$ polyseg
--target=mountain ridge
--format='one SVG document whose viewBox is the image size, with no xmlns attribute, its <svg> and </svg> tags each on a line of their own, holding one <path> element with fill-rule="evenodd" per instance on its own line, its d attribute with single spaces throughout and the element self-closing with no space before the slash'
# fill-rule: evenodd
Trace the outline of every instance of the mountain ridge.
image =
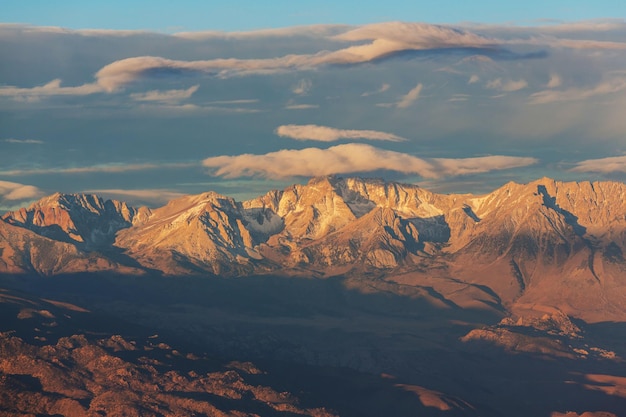
<svg viewBox="0 0 626 417">
<path fill-rule="evenodd" d="M 11 245 L 10 238 L 0 236 L 0 244 L 13 249 L 1 251 L 0 272 L 53 274 L 80 272 L 86 265 L 108 271 L 122 270 L 138 274 L 247 276 L 267 273 L 300 276 L 363 276 L 372 273 L 392 282 L 399 275 L 409 285 L 419 285 L 426 280 L 444 298 L 452 297 L 450 282 L 466 283 L 468 297 L 475 297 L 475 285 L 487 287 L 502 306 L 512 310 L 515 305 L 544 304 L 561 308 L 564 312 L 595 320 L 625 318 L 626 277 L 626 185 L 614 182 L 560 182 L 546 177 L 526 184 L 510 182 L 488 194 L 437 194 L 415 185 L 369 179 L 329 176 L 313 178 L 305 185 L 295 185 L 241 202 L 214 192 L 180 197 L 157 209 L 136 208 L 125 203 L 96 196 L 53 194 L 25 208 L 3 214 L 2 221 L 23 244 Z M 45 268 L 23 261 L 32 246 L 53 245 L 70 244 L 62 249 L 81 261 Z"/>
</svg>

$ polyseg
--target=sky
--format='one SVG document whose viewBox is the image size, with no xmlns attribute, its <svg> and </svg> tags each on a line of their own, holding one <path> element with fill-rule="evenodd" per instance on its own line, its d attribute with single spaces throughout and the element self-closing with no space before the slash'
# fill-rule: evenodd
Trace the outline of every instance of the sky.
<svg viewBox="0 0 626 417">
<path fill-rule="evenodd" d="M 320 175 L 376 177 L 417 184 L 437 192 L 487 193 L 509 181 L 526 182 L 545 176 L 566 181 L 626 180 L 626 4 L 612 1 L 524 2 L 523 7 L 496 1 L 386 2 L 319 1 L 223 2 L 108 1 L 98 2 L 24 0 L 3 5 L 0 33 L 0 212 L 23 206 L 47 194 L 85 192 L 155 207 L 174 197 L 213 190 L 240 201 Z"/>
</svg>

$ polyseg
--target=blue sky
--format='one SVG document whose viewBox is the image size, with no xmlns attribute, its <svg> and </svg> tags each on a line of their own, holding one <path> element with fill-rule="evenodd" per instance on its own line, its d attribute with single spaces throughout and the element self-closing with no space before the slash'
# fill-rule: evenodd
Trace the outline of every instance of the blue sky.
<svg viewBox="0 0 626 417">
<path fill-rule="evenodd" d="M 91 192 L 140 204 L 158 205 L 176 196 L 213 190 L 241 200 L 318 175 L 359 175 L 415 183 L 439 192 L 487 192 L 509 181 L 526 182 L 546 175 L 561 180 L 626 180 L 626 24 L 624 6 L 608 2 L 526 2 L 517 7 L 503 2 L 353 2 L 191 2 L 37 2 L 28 0 L 3 4 L 0 43 L 0 211 L 22 206 L 50 192 Z"/>
<path fill-rule="evenodd" d="M 614 0 L 583 1 L 565 0 L 510 2 L 495 0 L 470 1 L 462 0 L 418 1 L 392 0 L 385 1 L 327 0 L 304 1 L 282 0 L 265 1 L 245 0 L 219 1 L 203 1 L 135 0 L 129 1 L 21 0 L 5 2 L 2 7 L 2 19 L 6 22 L 59 26 L 76 29 L 92 28 L 109 29 L 146 29 L 158 31 L 201 30 L 210 29 L 232 31 L 326 23 L 361 24 L 396 20 L 421 21 L 435 23 L 454 23 L 465 22 L 533 24 L 543 20 L 571 21 L 604 18 L 626 17 L 626 3 Z"/>
</svg>

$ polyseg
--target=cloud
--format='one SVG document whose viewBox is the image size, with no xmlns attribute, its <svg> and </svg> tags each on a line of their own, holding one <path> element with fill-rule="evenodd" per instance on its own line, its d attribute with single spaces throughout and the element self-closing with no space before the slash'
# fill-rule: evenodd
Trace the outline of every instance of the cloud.
<svg viewBox="0 0 626 417">
<path fill-rule="evenodd" d="M 463 102 L 468 100 L 470 96 L 465 94 L 455 94 L 449 99 L 447 100 L 450 102 Z"/>
<path fill-rule="evenodd" d="M 199 89 L 199 85 L 195 85 L 187 89 L 177 90 L 176 89 L 163 91 L 154 90 L 143 93 L 134 93 L 130 95 L 131 98 L 137 101 L 172 103 L 176 103 L 189 98 Z"/>
<path fill-rule="evenodd" d="M 356 42 L 360 44 L 332 51 L 322 51 L 311 54 L 292 54 L 274 58 L 252 59 L 237 59 L 233 58 L 190 61 L 175 60 L 154 56 L 142 56 L 123 59 L 106 65 L 96 73 L 97 84 L 106 91 L 115 91 L 143 76 L 157 74 L 199 73 L 223 78 L 251 74 L 272 74 L 288 71 L 312 70 L 325 65 L 336 65 L 357 64 L 371 62 L 404 52 L 458 48 L 482 48 L 494 45 L 493 41 L 473 33 L 448 27 L 428 24 L 392 22 L 363 26 L 333 37 L 337 41 Z M 362 41 L 372 41 L 363 45 Z"/>
<path fill-rule="evenodd" d="M 2 201 L 11 202 L 36 199 L 42 197 L 45 193 L 37 187 L 30 185 L 26 185 L 18 183 L 5 181 L 0 181 L 0 204 Z"/>
<path fill-rule="evenodd" d="M 467 46 L 472 47 L 493 45 L 494 41 L 472 32 L 447 26 L 429 24 L 425 23 L 395 22 L 385 22 L 361 26 L 336 36 L 335 39 L 346 41 L 357 42 L 369 40 L 383 40 L 387 42 L 403 46 L 407 49 L 426 49 Z"/>
<path fill-rule="evenodd" d="M 480 80 L 479 76 L 474 74 L 472 75 L 471 75 L 467 83 L 467 84 L 471 84 L 478 83 Z"/>
<path fill-rule="evenodd" d="M 89 83 L 78 86 L 70 87 L 61 87 L 61 79 L 55 79 L 44 85 L 30 88 L 24 88 L 13 86 L 0 86 L 0 96 L 7 96 L 27 98 L 53 96 L 84 96 L 104 92 L 103 87 L 95 83 Z"/>
<path fill-rule="evenodd" d="M 527 87 L 528 87 L 527 81 L 522 79 L 516 81 L 508 80 L 503 82 L 501 78 L 498 78 L 487 82 L 486 87 L 490 89 L 494 89 L 506 92 L 511 92 L 518 91 Z"/>
<path fill-rule="evenodd" d="M 509 43 L 525 43 L 541 45 L 547 45 L 554 48 L 584 49 L 601 50 L 626 50 L 626 42 L 599 41 L 597 40 L 571 39 L 563 39 L 565 38 L 547 40 L 545 39 L 536 40 L 532 42 L 517 41 Z"/>
<path fill-rule="evenodd" d="M 103 197 L 126 201 L 133 204 L 145 204 L 151 206 L 158 206 L 164 204 L 173 199 L 182 197 L 186 194 L 165 189 L 139 189 L 135 190 L 121 189 L 93 189 L 83 191 L 84 193 L 95 194 Z"/>
<path fill-rule="evenodd" d="M 551 89 L 559 87 L 562 85 L 562 81 L 561 77 L 557 74 L 551 74 L 549 82 L 546 85 L 547 88 Z"/>
<path fill-rule="evenodd" d="M 8 143 L 23 144 L 43 144 L 44 142 L 40 140 L 28 139 L 22 139 L 8 138 L 1 141 Z"/>
<path fill-rule="evenodd" d="M 311 104 L 290 104 L 286 106 L 285 105 L 285 109 L 292 110 L 299 110 L 312 109 L 316 109 L 320 107 L 319 105 Z"/>
<path fill-rule="evenodd" d="M 626 78 L 617 77 L 603 82 L 591 88 L 572 88 L 565 90 L 546 90 L 534 93 L 531 96 L 531 102 L 535 104 L 557 102 L 565 102 L 583 100 L 592 97 L 616 93 L 626 89 Z"/>
<path fill-rule="evenodd" d="M 409 107 L 418 99 L 423 87 L 422 83 L 419 83 L 398 101 L 395 105 L 398 108 L 405 108 Z"/>
<path fill-rule="evenodd" d="M 312 87 L 312 83 L 310 79 L 301 79 L 297 84 L 293 86 L 291 90 L 294 94 L 299 95 L 306 95 L 310 91 Z"/>
<path fill-rule="evenodd" d="M 254 104 L 259 102 L 259 100 L 257 99 L 235 99 L 233 100 L 221 100 L 211 101 L 205 104 Z"/>
<path fill-rule="evenodd" d="M 137 171 L 164 169 L 182 169 L 199 165 L 196 163 L 144 163 L 142 164 L 111 164 L 64 168 L 59 167 L 55 168 L 42 168 L 20 169 L 0 171 L 0 175 L 9 176 L 34 175 L 61 174 L 78 174 L 101 173 L 121 173 Z"/>
<path fill-rule="evenodd" d="M 368 130 L 352 130 L 338 129 L 324 126 L 314 125 L 292 125 L 280 125 L 276 130 L 276 134 L 282 137 L 286 137 L 297 140 L 309 140 L 325 142 L 331 142 L 343 139 L 360 139 L 399 142 L 406 141 L 406 139 L 393 134 L 378 131 Z"/>
<path fill-rule="evenodd" d="M 16 210 L 44 196 L 46 194 L 41 190 L 34 186 L 4 181 L 0 181 L 0 214 L 7 211 Z"/>
<path fill-rule="evenodd" d="M 54 95 L 82 95 L 116 91 L 138 79 L 155 75 L 175 75 L 193 73 L 222 78 L 254 74 L 273 74 L 283 72 L 314 70 L 324 66 L 370 63 L 413 52 L 477 49 L 484 53 L 489 51 L 504 58 L 509 55 L 519 58 L 546 57 L 545 50 L 539 54 L 517 55 L 502 48 L 508 45 L 537 45 L 558 48 L 583 49 L 626 49 L 626 43 L 587 39 L 563 39 L 543 34 L 542 30 L 547 31 L 553 27 L 523 28 L 510 28 L 494 26 L 455 27 L 422 23 L 387 22 L 354 27 L 339 25 L 324 25 L 245 32 L 201 32 L 170 35 L 133 31 L 73 31 L 59 28 L 44 29 L 56 34 L 91 36 L 150 36 L 158 39 L 172 37 L 177 41 L 199 39 L 255 39 L 261 42 L 269 37 L 289 37 L 295 35 L 310 37 L 326 42 L 335 42 L 340 49 L 332 50 L 325 49 L 307 54 L 291 54 L 267 58 L 221 58 L 188 61 L 169 59 L 158 56 L 136 56 L 112 62 L 97 71 L 94 82 L 72 87 L 62 87 L 60 79 L 56 79 L 45 85 L 32 88 L 23 88 L 11 86 L 0 87 L 0 95 L 26 97 Z M 595 22 L 594 27 L 608 27 L 613 30 L 623 29 L 623 22 Z M 43 28 L 34 28 L 22 25 L 12 25 L 14 31 L 44 31 Z M 311 86 L 302 85 L 294 89 L 297 94 L 305 94 Z M 161 93 L 153 91 L 145 94 L 145 102 L 153 97 L 157 100 Z M 490 31 L 496 35 L 507 34 L 504 38 L 483 36 Z M 484 34 L 477 33 L 476 27 Z M 516 84 L 509 84 L 512 89 Z"/>
<path fill-rule="evenodd" d="M 264 29 L 248 31 L 235 31 L 231 32 L 215 31 L 181 32 L 171 35 L 178 38 L 196 40 L 208 40 L 217 39 L 236 40 L 257 39 L 274 38 L 293 37 L 297 36 L 314 38 L 334 36 L 351 28 L 352 26 L 336 24 L 319 24 L 315 25 L 308 25 L 291 27 Z"/>
<path fill-rule="evenodd" d="M 619 156 L 617 157 L 611 157 L 596 159 L 585 160 L 577 163 L 575 167 L 569 170 L 575 172 L 594 172 L 601 173 L 622 172 L 626 173 L 626 156 Z"/>
<path fill-rule="evenodd" d="M 536 158 L 522 158 L 502 156 L 492 156 L 477 158 L 455 159 L 440 159 L 428 160 L 398 152 L 385 150 L 362 144 L 345 144 L 331 147 L 327 149 L 309 148 L 298 150 L 282 150 L 261 155 L 247 154 L 232 156 L 218 156 L 205 159 L 202 164 L 211 170 L 213 175 L 231 178 L 246 176 L 260 176 L 274 179 L 298 176 L 310 177 L 323 175 L 357 173 L 385 170 L 400 172 L 406 174 L 416 174 L 424 178 L 436 178 L 448 175 L 459 175 L 525 166 L 536 163 Z"/>
<path fill-rule="evenodd" d="M 517 157 L 496 155 L 490 156 L 456 159 L 436 158 L 431 161 L 437 166 L 437 170 L 443 174 L 455 176 L 482 173 L 497 170 L 502 170 L 533 165 L 539 161 L 535 158 L 529 157 Z"/>
<path fill-rule="evenodd" d="M 384 83 L 383 83 L 380 88 L 374 91 L 365 92 L 360 96 L 365 97 L 382 93 L 390 89 L 390 84 Z"/>
</svg>

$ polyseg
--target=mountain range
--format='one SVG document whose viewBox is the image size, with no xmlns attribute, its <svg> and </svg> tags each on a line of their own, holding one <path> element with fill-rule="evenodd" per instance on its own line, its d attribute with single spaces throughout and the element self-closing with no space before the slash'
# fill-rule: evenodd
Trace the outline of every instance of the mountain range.
<svg viewBox="0 0 626 417">
<path fill-rule="evenodd" d="M 508 183 L 487 195 L 437 194 L 416 186 L 372 179 L 329 177 L 312 178 L 306 185 L 295 185 L 242 202 L 211 192 L 178 198 L 159 208 L 132 207 L 126 203 L 85 194 L 52 194 L 24 208 L 4 214 L 0 223 L 0 271 L 4 273 L 49 275 L 88 272 L 105 272 L 131 274 L 242 276 L 268 274 L 321 277 L 372 274 L 384 281 L 428 287 L 444 301 L 463 306 L 524 310 L 538 305 L 556 307 L 570 315 L 590 321 L 625 320 L 626 284 L 626 185 L 614 182 L 561 182 L 545 178 L 526 184 Z"/>
<path fill-rule="evenodd" d="M 562 182 L 544 178 L 525 184 L 509 183 L 485 195 L 435 193 L 414 185 L 379 180 L 328 176 L 241 202 L 213 192 L 181 197 L 154 209 L 85 194 L 53 194 L 21 209 L 5 213 L 0 219 L 0 372 L 0 413 L 87 415 L 100 409 L 115 415 L 160 415 L 162 409 L 173 415 L 219 414 L 220 410 L 241 410 L 227 415 L 280 415 L 407 416 L 419 410 L 427 415 L 616 416 L 626 407 L 625 343 L 626 301 L 626 185 L 615 182 Z M 158 344 L 151 334 L 159 333 L 171 342 Z M 229 363 L 255 363 L 234 371 Z M 197 373 L 203 365 L 209 373 Z"/>
</svg>

